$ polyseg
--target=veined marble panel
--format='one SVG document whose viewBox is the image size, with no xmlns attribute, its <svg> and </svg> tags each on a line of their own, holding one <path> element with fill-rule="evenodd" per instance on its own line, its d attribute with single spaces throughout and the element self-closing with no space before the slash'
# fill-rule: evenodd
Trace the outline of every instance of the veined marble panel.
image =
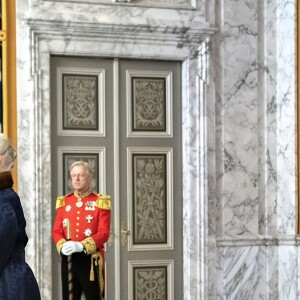
<svg viewBox="0 0 300 300">
<path fill-rule="evenodd" d="M 295 40 L 291 34 L 295 29 L 294 17 L 295 13 L 295 3 L 275 1 L 224 1 L 218 8 L 220 12 L 218 23 L 222 30 L 217 34 L 216 41 L 221 43 L 222 47 L 216 51 L 220 61 L 216 63 L 216 68 L 222 76 L 217 76 L 217 110 L 219 114 L 216 115 L 217 133 L 221 141 L 217 141 L 217 188 L 217 197 L 222 203 L 222 219 L 217 225 L 220 232 L 231 235 L 294 233 L 296 220 L 295 211 L 295 170 L 296 166 L 295 153 L 295 62 Z"/>
<path fill-rule="evenodd" d="M 223 183 L 224 213 L 224 233 L 229 235 L 242 234 L 258 231 L 258 194 L 257 187 L 259 174 L 258 173 L 257 155 L 258 151 L 257 138 L 257 134 L 259 130 L 257 126 L 257 105 L 258 101 L 257 96 L 257 89 L 258 83 L 257 72 L 258 68 L 257 59 L 257 7 L 255 1 L 247 2 L 242 1 L 234 3 L 236 5 L 224 5 L 224 17 L 225 21 L 223 29 L 223 58 L 226 63 L 224 66 L 223 93 L 222 97 L 223 105 L 222 104 L 224 118 L 223 125 L 223 148 L 224 170 Z"/>
<path fill-rule="evenodd" d="M 259 266 L 258 261 L 259 247 L 252 247 L 238 248 L 224 248 L 224 283 L 224 299 L 259 299 Z"/>
<path fill-rule="evenodd" d="M 106 0 L 89 0 L 85 1 L 81 0 L 52 0 L 52 1 L 64 3 L 71 2 L 76 2 L 86 4 L 86 3 L 97 4 L 104 4 L 109 5 L 118 4 L 118 5 L 122 4 L 128 6 L 136 6 L 149 7 L 166 8 L 170 8 L 191 9 L 195 9 L 196 7 L 196 1 L 194 0 L 190 1 L 186 0 L 167 0 L 169 1 L 157 0 L 136 1 L 128 0 L 116 0 L 112 1 Z M 45 1 L 50 1 L 48 0 L 42 0 Z"/>
<path fill-rule="evenodd" d="M 75 22 L 82 21 L 91 22 L 108 22 L 112 24 L 120 23 L 129 24 L 136 21 L 151 24 L 166 20 L 180 22 L 183 24 L 194 23 L 207 23 L 207 9 L 213 9 L 214 3 L 208 3 L 202 0 L 176 0 L 172 2 L 157 0 L 142 0 L 138 2 L 122 3 L 116 3 L 112 1 L 108 4 L 108 0 L 89 0 L 85 1 L 79 0 L 54 1 L 42 0 L 18 0 L 19 13 L 29 18 L 49 20 L 67 20 Z"/>
<path fill-rule="evenodd" d="M 276 39 L 273 37 L 276 30 L 276 23 L 271 21 L 276 19 L 274 14 L 276 14 L 276 5 L 275 1 L 269 1 L 265 10 L 265 0 L 258 2 L 258 63 L 259 67 L 258 72 L 258 80 L 261 84 L 258 85 L 258 127 L 260 130 L 258 134 L 258 171 L 260 175 L 260 179 L 258 182 L 258 201 L 259 231 L 261 234 L 266 233 L 276 233 L 277 222 L 276 217 L 277 210 L 276 205 L 277 172 L 276 155 L 276 64 Z"/>
<path fill-rule="evenodd" d="M 218 240 L 217 243 L 220 264 L 218 264 L 217 287 L 217 299 L 299 299 L 298 277 L 299 275 L 299 240 L 292 236 L 262 237 L 256 237 L 232 238 L 228 237 Z"/>
<path fill-rule="evenodd" d="M 277 118 L 276 143 L 277 143 L 276 153 L 277 163 L 277 202 L 278 208 L 277 221 L 278 219 L 277 228 L 279 234 L 294 234 L 296 226 L 296 196 L 297 198 L 295 181 L 296 175 L 296 152 L 297 136 L 295 132 L 296 124 L 296 85 L 295 87 L 296 77 L 295 71 L 296 62 L 295 58 L 296 40 L 293 32 L 297 32 L 295 26 L 296 6 L 294 1 L 284 1 L 277 1 L 276 25 L 277 31 L 276 30 L 277 41 L 276 48 L 277 74 L 276 96 Z"/>
</svg>

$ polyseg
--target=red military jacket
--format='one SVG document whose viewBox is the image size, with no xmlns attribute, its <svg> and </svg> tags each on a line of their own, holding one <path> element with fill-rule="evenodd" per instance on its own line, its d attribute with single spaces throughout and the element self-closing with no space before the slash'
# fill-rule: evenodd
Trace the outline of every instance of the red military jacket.
<svg viewBox="0 0 300 300">
<path fill-rule="evenodd" d="M 110 196 L 91 193 L 81 199 L 73 193 L 57 198 L 56 205 L 57 212 L 55 218 L 52 232 L 52 236 L 58 252 L 60 253 L 63 243 L 69 238 L 74 241 L 80 241 L 84 246 L 86 254 L 90 254 L 97 250 L 102 250 L 104 243 L 108 240 L 110 233 L 110 213 L 111 205 Z"/>
</svg>

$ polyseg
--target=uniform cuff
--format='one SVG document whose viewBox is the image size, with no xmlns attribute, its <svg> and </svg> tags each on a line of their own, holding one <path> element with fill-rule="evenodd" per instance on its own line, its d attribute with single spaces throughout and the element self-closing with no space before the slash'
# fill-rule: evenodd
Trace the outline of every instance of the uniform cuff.
<svg viewBox="0 0 300 300">
<path fill-rule="evenodd" d="M 64 239 L 62 239 L 58 241 L 56 245 L 56 246 L 57 251 L 60 255 L 61 251 L 63 244 L 67 241 Z"/>
<path fill-rule="evenodd" d="M 80 242 L 82 243 L 84 247 L 84 251 L 86 254 L 90 254 L 94 252 L 97 248 L 96 249 L 96 245 L 94 241 L 91 237 L 89 237 L 84 240 Z"/>
</svg>

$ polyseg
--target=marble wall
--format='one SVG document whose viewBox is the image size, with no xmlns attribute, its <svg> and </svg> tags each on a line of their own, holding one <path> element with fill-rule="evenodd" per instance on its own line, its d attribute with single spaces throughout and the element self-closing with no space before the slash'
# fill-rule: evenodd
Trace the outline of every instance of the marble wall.
<svg viewBox="0 0 300 300">
<path fill-rule="evenodd" d="M 215 44 L 216 70 L 216 113 L 215 117 L 216 131 L 216 176 L 211 188 L 215 196 L 209 197 L 209 214 L 214 214 L 209 218 L 211 240 L 216 239 L 217 252 L 209 256 L 212 262 L 215 255 L 219 256 L 216 264 L 216 289 L 210 287 L 211 299 L 299 299 L 298 274 L 298 242 L 296 232 L 296 196 L 295 175 L 296 165 L 295 130 L 296 122 L 295 100 L 295 7 L 295 1 L 218 1 L 216 24 L 219 30 L 214 39 Z"/>
<path fill-rule="evenodd" d="M 184 250 L 184 299 L 300 299 L 298 283 L 298 240 L 296 234 L 296 155 L 295 128 L 296 124 L 295 71 L 295 0 L 264 0 L 166 1 L 146 1 L 123 3 L 101 0 L 80 1 L 17 0 L 18 152 L 19 191 L 28 223 L 27 229 L 30 240 L 27 250 L 27 259 L 37 275 L 44 300 L 51 299 L 51 211 L 53 204 L 51 189 L 50 92 L 49 84 L 50 72 L 49 67 L 51 54 L 69 55 L 175 59 L 182 60 L 183 130 Z"/>
</svg>

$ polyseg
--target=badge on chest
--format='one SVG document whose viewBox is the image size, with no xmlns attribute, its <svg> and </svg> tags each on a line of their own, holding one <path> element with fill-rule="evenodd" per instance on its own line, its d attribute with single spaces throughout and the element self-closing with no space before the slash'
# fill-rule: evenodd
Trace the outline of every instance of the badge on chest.
<svg viewBox="0 0 300 300">
<path fill-rule="evenodd" d="M 96 207 L 96 201 L 87 201 L 85 205 L 85 210 L 88 211 L 95 211 Z"/>
</svg>

